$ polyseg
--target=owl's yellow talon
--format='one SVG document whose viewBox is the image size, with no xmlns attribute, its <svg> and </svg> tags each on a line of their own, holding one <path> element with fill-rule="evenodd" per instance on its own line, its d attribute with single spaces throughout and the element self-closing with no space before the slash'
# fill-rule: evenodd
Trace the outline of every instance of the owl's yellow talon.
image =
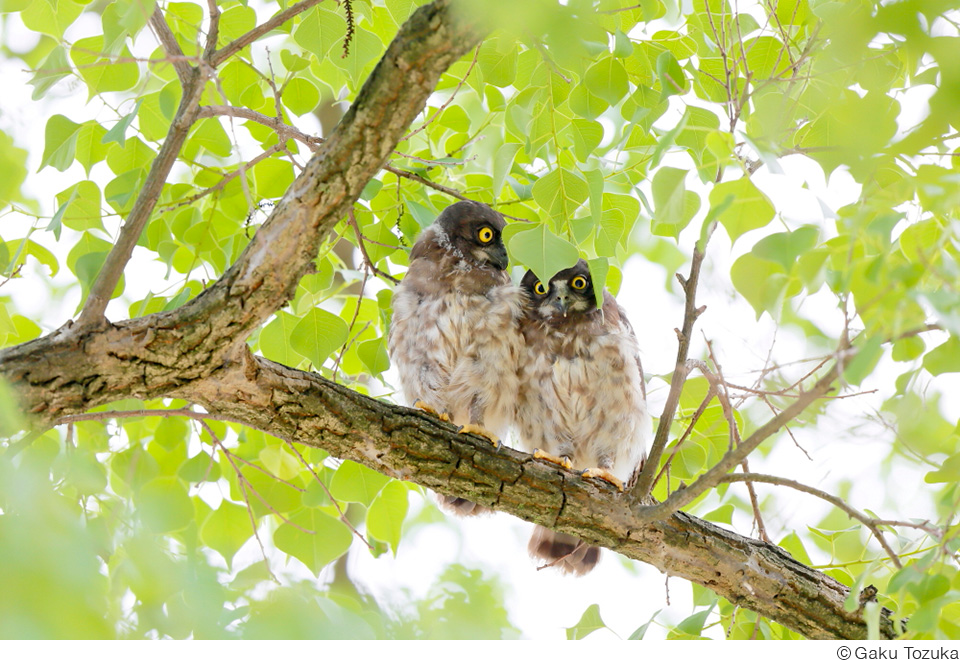
<svg viewBox="0 0 960 660">
<path fill-rule="evenodd" d="M 472 424 L 467 424 L 458 428 L 458 433 L 469 433 L 481 436 L 491 442 L 495 447 L 499 448 L 501 445 L 501 441 L 495 434 L 480 426 Z"/>
<path fill-rule="evenodd" d="M 439 412 L 419 399 L 414 402 L 413 407 L 421 410 L 437 417 L 442 421 L 449 423 L 450 419 L 448 414 Z"/>
<path fill-rule="evenodd" d="M 581 475 L 584 478 L 590 478 L 601 479 L 615 486 L 621 493 L 624 492 L 624 487 L 622 481 L 605 469 L 599 468 L 589 468 L 591 469 L 584 470 Z"/>
<path fill-rule="evenodd" d="M 534 454 L 534 458 L 542 459 L 555 464 L 566 469 L 572 469 L 572 462 L 568 457 L 564 456 L 558 457 L 543 451 L 539 449 L 535 449 Z"/>
</svg>

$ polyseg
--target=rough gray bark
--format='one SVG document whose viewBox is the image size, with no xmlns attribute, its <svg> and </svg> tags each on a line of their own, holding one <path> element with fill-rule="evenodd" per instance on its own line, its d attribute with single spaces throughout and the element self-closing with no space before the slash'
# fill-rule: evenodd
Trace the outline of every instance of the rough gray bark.
<svg viewBox="0 0 960 660">
<path fill-rule="evenodd" d="M 441 73 L 480 40 L 476 28 L 459 20 L 447 0 L 439 0 L 418 10 L 403 27 L 344 118 L 271 214 L 237 262 L 201 295 L 177 310 L 103 326 L 66 326 L 48 336 L 0 352 L 0 374 L 12 384 L 24 409 L 34 414 L 39 425 L 51 424 L 61 417 L 125 398 L 182 397 L 228 418 L 286 439 L 324 448 L 335 456 L 352 459 L 393 477 L 410 480 L 446 494 L 463 496 L 530 521 L 569 533 L 703 585 L 728 599 L 813 638 L 860 638 L 867 633 L 861 614 L 843 609 L 848 590 L 826 575 L 799 564 L 778 548 L 729 532 L 681 512 L 647 526 L 639 523 L 643 505 L 630 506 L 609 487 L 586 482 L 577 475 L 510 449 L 493 450 L 487 442 L 454 433 L 450 426 L 414 410 L 376 401 L 318 377 L 250 355 L 245 337 L 291 298 L 301 276 L 308 270 L 322 240 L 353 205 L 367 181 L 377 173 L 431 93 Z M 881 621 L 881 634 L 892 637 L 893 627 L 886 612 Z"/>
</svg>

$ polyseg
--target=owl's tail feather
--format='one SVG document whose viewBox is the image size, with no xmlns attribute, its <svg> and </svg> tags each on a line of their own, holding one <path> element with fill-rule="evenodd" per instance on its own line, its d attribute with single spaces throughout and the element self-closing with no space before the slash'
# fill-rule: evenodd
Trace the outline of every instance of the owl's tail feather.
<svg viewBox="0 0 960 660">
<path fill-rule="evenodd" d="M 565 574 L 573 574 L 579 576 L 589 573 L 597 564 L 600 558 L 600 548 L 590 545 L 571 535 L 557 532 L 537 525 L 528 544 L 528 551 L 532 557 L 547 561 L 546 567 L 555 567 Z"/>
<path fill-rule="evenodd" d="M 438 499 L 441 508 L 448 513 L 458 516 L 465 517 L 475 516 L 492 512 L 492 510 L 486 507 L 460 497 L 446 496 L 441 496 Z"/>
</svg>

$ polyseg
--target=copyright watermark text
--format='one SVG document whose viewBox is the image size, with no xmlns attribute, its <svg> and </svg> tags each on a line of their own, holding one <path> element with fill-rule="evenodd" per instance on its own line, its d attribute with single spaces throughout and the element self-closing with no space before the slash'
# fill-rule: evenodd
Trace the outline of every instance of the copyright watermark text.
<svg viewBox="0 0 960 660">
<path fill-rule="evenodd" d="M 861 646 L 840 646 L 837 650 L 838 660 L 960 660 L 960 649 L 955 649 L 942 647 L 922 648 L 907 646 L 895 648 L 873 648 Z"/>
</svg>

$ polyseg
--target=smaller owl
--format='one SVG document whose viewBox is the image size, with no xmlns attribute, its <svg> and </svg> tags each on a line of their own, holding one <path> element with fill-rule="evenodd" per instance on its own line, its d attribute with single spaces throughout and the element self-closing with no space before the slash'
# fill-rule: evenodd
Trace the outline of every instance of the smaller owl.
<svg viewBox="0 0 960 660">
<path fill-rule="evenodd" d="M 461 432 L 479 433 L 497 444 L 512 422 L 518 385 L 517 366 L 523 342 L 519 330 L 523 293 L 513 284 L 506 270 L 508 259 L 501 235 L 505 222 L 501 216 L 485 204 L 464 201 L 446 208 L 418 239 L 411 252 L 409 270 L 395 290 L 387 350 L 398 370 L 401 389 L 408 403 L 437 414 L 462 426 Z M 445 497 L 441 502 L 456 513 L 467 515 L 484 509 L 464 499 Z"/>
<path fill-rule="evenodd" d="M 644 457 L 651 424 L 645 401 L 645 391 L 635 335 L 622 307 L 604 290 L 602 307 L 597 307 L 592 279 L 586 261 L 580 260 L 576 265 L 557 274 L 546 284 L 529 270 L 520 284 L 528 299 L 521 329 L 527 347 L 521 359 L 516 421 L 523 449 L 563 466 L 583 471 L 583 477 L 604 479 L 623 491 L 623 482 L 629 481 Z M 528 548 L 531 554 L 565 571 L 581 575 L 590 571 L 599 559 L 599 549 L 570 536 L 537 526 Z"/>
</svg>

